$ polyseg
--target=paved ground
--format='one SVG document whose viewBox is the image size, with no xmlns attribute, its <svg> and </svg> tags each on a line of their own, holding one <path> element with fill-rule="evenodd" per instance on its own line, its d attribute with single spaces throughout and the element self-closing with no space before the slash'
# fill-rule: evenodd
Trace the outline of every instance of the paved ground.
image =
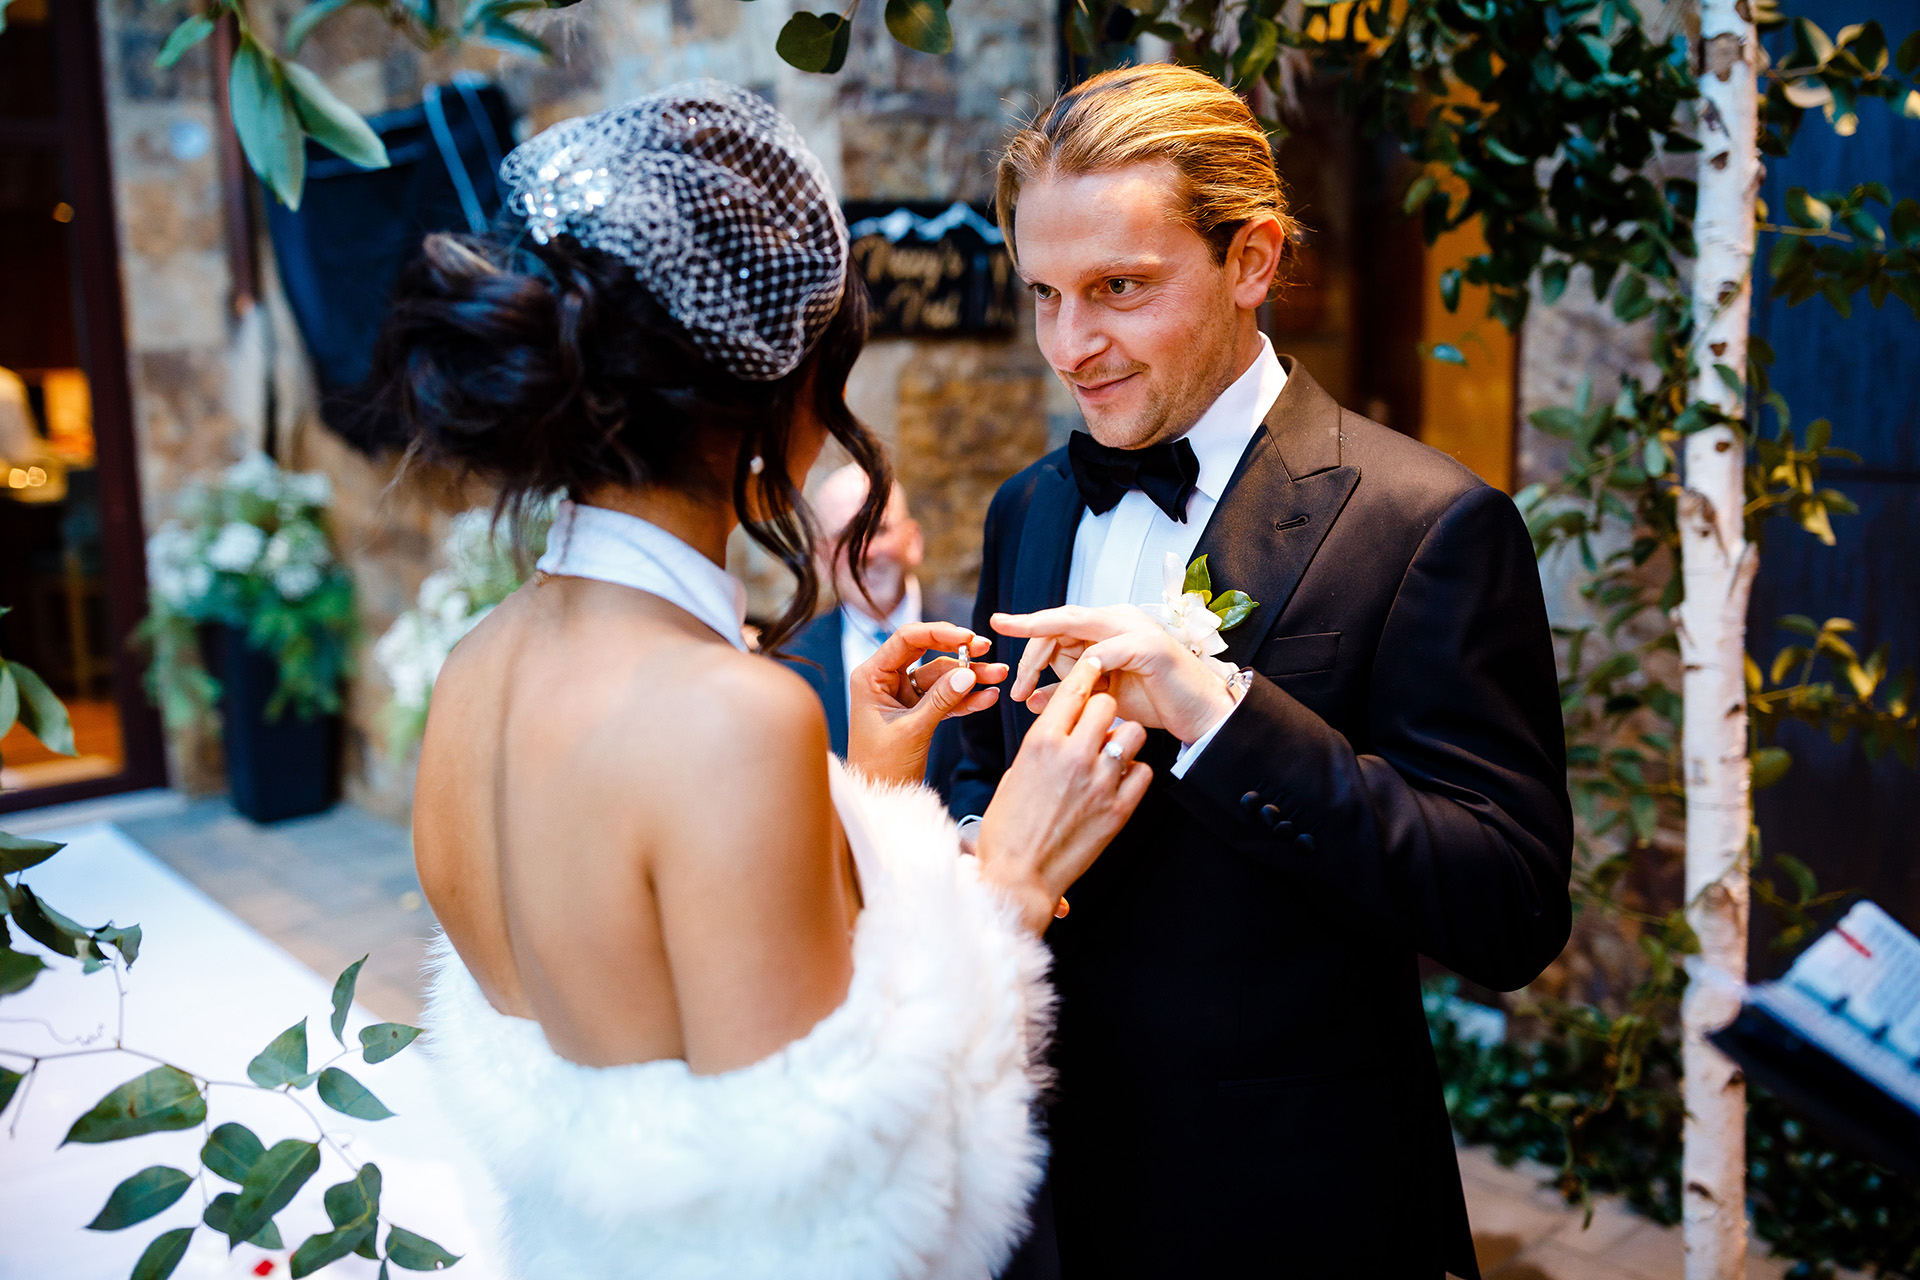
<svg viewBox="0 0 1920 1280">
<path fill-rule="evenodd" d="M 411 1021 L 420 1012 L 420 965 L 433 921 L 419 894 L 406 830 L 345 805 L 318 816 L 261 827 L 237 815 L 221 800 L 184 801 L 162 792 L 144 798 L 28 814 L 6 825 L 20 833 L 76 821 L 108 819 L 210 896 L 328 980 L 362 954 L 370 955 L 357 986 L 361 1002 L 381 1017 Z M 1681 1280 L 1684 1256 L 1678 1229 L 1660 1227 L 1609 1200 L 1598 1205 L 1590 1225 L 1541 1185 L 1545 1171 L 1537 1166 L 1500 1167 L 1485 1148 L 1465 1148 L 1459 1157 L 1484 1280 Z M 1749 1280 L 1781 1280 L 1787 1267 L 1758 1256 L 1748 1261 Z"/>
</svg>

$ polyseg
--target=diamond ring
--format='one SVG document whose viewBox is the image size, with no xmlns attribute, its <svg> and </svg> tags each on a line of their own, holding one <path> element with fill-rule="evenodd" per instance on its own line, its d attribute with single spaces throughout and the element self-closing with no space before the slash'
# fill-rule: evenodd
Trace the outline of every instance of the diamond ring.
<svg viewBox="0 0 1920 1280">
<path fill-rule="evenodd" d="M 1117 762 L 1122 759 L 1123 751 L 1117 740 L 1109 740 L 1103 748 L 1102 754 Z"/>
</svg>

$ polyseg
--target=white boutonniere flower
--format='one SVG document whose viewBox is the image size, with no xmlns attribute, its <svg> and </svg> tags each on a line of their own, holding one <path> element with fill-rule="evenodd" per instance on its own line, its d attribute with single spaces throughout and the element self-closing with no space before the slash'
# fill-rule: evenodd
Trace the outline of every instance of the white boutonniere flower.
<svg viewBox="0 0 1920 1280">
<path fill-rule="evenodd" d="M 1147 611 L 1185 647 L 1224 679 L 1233 674 L 1237 668 L 1215 656 L 1228 646 L 1220 634 L 1241 624 L 1259 605 L 1240 590 L 1230 590 L 1214 595 L 1205 554 L 1196 558 L 1183 569 L 1176 554 L 1167 553 L 1163 567 L 1163 595 L 1161 603 L 1147 607 Z"/>
</svg>

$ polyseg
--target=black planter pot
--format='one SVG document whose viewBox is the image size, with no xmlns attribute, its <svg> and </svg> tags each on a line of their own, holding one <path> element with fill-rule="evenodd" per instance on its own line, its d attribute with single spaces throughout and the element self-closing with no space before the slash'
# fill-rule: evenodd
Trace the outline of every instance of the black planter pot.
<svg viewBox="0 0 1920 1280">
<path fill-rule="evenodd" d="M 201 637 L 209 671 L 220 680 L 223 741 L 231 802 L 236 810 L 255 822 L 265 823 L 317 813 L 331 806 L 338 787 L 338 718 L 327 714 L 304 718 L 289 708 L 275 721 L 267 720 L 266 709 L 280 678 L 274 656 L 249 646 L 244 630 L 224 625 L 207 628 Z"/>
</svg>

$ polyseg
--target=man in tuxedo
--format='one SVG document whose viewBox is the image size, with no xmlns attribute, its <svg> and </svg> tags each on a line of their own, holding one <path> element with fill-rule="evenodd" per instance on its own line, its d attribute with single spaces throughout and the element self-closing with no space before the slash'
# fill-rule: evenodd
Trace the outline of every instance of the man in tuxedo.
<svg viewBox="0 0 1920 1280">
<path fill-rule="evenodd" d="M 1048 692 L 1036 680 L 1097 653 L 1125 716 L 1150 726 L 1154 787 L 1127 827 L 1074 889 L 1048 936 L 1059 997 L 1049 1183 L 1035 1209 L 1036 1231 L 1009 1275 L 1090 1280 L 1199 1276 L 1478 1276 L 1441 1088 L 1423 1018 L 1416 957 L 1424 953 L 1484 986 L 1511 990 L 1533 980 L 1568 938 L 1571 831 L 1553 650 L 1529 537 L 1511 501 L 1447 457 L 1339 407 L 1297 361 L 1276 356 L 1257 326 L 1291 230 L 1267 140 L 1240 99 L 1197 71 L 1152 65 L 1103 73 L 1069 92 L 1011 142 L 999 169 L 999 217 L 1035 304 L 1039 347 L 1079 402 L 1088 430 L 1004 484 L 989 509 L 974 629 L 1001 634 L 999 659 L 1020 664 L 1009 698 L 965 721 L 950 809 L 980 815 Z M 1243 591 L 1258 605 L 1211 656 L 1135 606 L 1162 602 L 1163 566 L 1205 555 L 1214 592 Z"/>
<path fill-rule="evenodd" d="M 847 748 L 849 705 L 847 674 L 871 657 L 888 637 L 901 626 L 924 621 L 921 590 L 915 574 L 924 557 L 924 535 L 910 511 L 905 489 L 896 483 L 890 494 L 885 517 L 856 566 L 838 546 L 840 535 L 865 503 L 868 481 L 862 468 L 849 464 L 827 475 L 811 503 L 821 535 L 816 552 L 825 575 L 833 582 L 838 604 L 800 629 L 786 646 L 784 656 L 820 698 L 826 715 L 831 749 L 844 758 Z M 927 781 L 944 796 L 958 753 L 958 721 L 943 723 L 930 746 Z"/>
</svg>

